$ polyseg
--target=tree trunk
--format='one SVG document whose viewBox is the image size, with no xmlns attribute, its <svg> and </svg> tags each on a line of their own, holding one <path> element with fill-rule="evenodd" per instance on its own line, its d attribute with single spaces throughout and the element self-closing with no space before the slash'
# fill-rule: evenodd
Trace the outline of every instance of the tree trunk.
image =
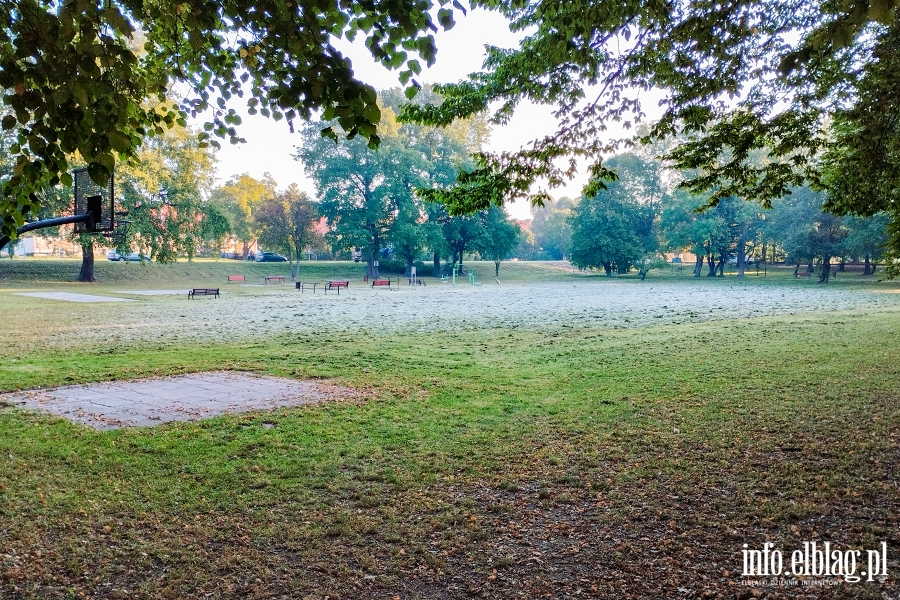
<svg viewBox="0 0 900 600">
<path fill-rule="evenodd" d="M 826 257 L 823 261 L 822 266 L 821 275 L 820 273 L 819 283 L 828 283 L 830 275 L 830 257 Z"/>
<path fill-rule="evenodd" d="M 800 263 L 797 263 L 794 271 L 793 274 L 795 278 L 798 277 L 799 267 L 800 269 Z"/>
<path fill-rule="evenodd" d="M 811 259 L 807 265 L 807 273 L 811 273 L 810 274 L 814 273 L 814 267 L 813 262 Z"/>
<path fill-rule="evenodd" d="M 870 275 L 873 273 L 872 266 L 870 262 L 870 255 L 866 254 L 864 258 L 864 271 L 863 275 Z"/>
<path fill-rule="evenodd" d="M 746 236 L 748 227 L 746 223 L 741 225 L 741 230 L 739 238 L 736 245 L 737 271 L 737 277 L 744 277 L 746 264 Z"/>
<path fill-rule="evenodd" d="M 871 274 L 874 275 L 876 271 L 877 263 L 877 261 L 873 261 L 872 263 Z"/>
<path fill-rule="evenodd" d="M 715 260 L 712 254 L 708 254 L 706 258 L 708 267 L 707 277 L 715 277 L 716 273 L 716 265 Z"/>
<path fill-rule="evenodd" d="M 696 255 L 695 264 L 693 275 L 695 277 L 701 277 L 704 257 L 701 255 Z"/>
<path fill-rule="evenodd" d="M 375 265 L 374 255 L 370 254 L 367 260 L 367 277 L 370 281 L 378 278 L 378 269 Z"/>
<path fill-rule="evenodd" d="M 606 277 L 611 277 L 612 273 L 612 268 L 611 264 L 608 263 L 603 265 L 605 271 Z"/>
<path fill-rule="evenodd" d="M 762 245 L 761 262 L 766 265 L 767 257 L 767 250 L 768 244 L 769 243 L 765 242 Z"/>
<path fill-rule="evenodd" d="M 716 268 L 719 277 L 724 277 L 724 267 L 726 260 L 726 258 L 724 254 L 720 257 L 718 264 Z"/>
<path fill-rule="evenodd" d="M 433 252 L 433 276 L 439 278 L 441 275 L 441 271 L 440 254 L 437 252 Z"/>
<path fill-rule="evenodd" d="M 82 282 L 95 282 L 94 271 L 94 245 L 93 240 L 89 240 L 81 243 L 82 251 L 82 263 L 80 272 L 77 281 Z"/>
<path fill-rule="evenodd" d="M 845 259 L 842 258 L 840 261 L 838 268 L 838 272 L 845 272 Z"/>
<path fill-rule="evenodd" d="M 495 265 L 495 277 L 499 277 L 499 270 L 501 261 L 500 260 L 496 260 L 494 261 Z"/>
</svg>

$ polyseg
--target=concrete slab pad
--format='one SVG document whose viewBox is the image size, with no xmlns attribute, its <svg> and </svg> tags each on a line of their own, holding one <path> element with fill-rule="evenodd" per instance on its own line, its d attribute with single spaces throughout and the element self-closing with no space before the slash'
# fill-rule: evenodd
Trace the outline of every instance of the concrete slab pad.
<svg viewBox="0 0 900 600">
<path fill-rule="evenodd" d="M 13 295 L 34 297 L 46 299 L 74 302 L 86 303 L 99 302 L 132 302 L 132 299 L 104 296 L 66 292 L 17 292 Z"/>
<path fill-rule="evenodd" d="M 265 410 L 316 403 L 331 399 L 360 397 L 356 390 L 319 383 L 233 372 L 213 372 L 174 377 L 61 387 L 56 389 L 31 391 L 0 396 L 0 400 L 29 409 L 35 409 L 57 415 L 99 430 L 139 426 L 150 426 L 172 421 L 189 421 L 225 414 L 257 410 Z"/>
<path fill-rule="evenodd" d="M 122 294 L 149 296 L 172 295 L 187 295 L 189 290 L 185 289 L 180 289 L 178 290 L 117 290 L 113 293 Z"/>
</svg>

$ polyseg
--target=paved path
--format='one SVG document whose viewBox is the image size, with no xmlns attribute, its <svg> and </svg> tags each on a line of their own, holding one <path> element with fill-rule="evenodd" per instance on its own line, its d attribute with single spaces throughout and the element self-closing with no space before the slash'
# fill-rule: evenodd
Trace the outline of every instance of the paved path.
<svg viewBox="0 0 900 600">
<path fill-rule="evenodd" d="M 117 290 L 113 293 L 135 295 L 150 296 L 171 295 L 187 295 L 189 290 L 185 289 L 174 290 L 171 289 L 167 290 Z"/>
<path fill-rule="evenodd" d="M 20 292 L 13 295 L 34 297 L 48 299 L 73 302 L 131 302 L 131 299 L 96 295 L 65 292 Z"/>
<path fill-rule="evenodd" d="M 265 410 L 320 402 L 330 398 L 354 395 L 352 390 L 288 379 L 229 372 L 208 372 L 175 377 L 60 387 L 55 389 L 24 392 L 5 396 L 3 400 L 28 408 L 45 411 L 97 429 L 113 429 L 122 427 L 154 425 L 170 421 L 189 421 L 223 414 L 256 410 Z"/>
</svg>

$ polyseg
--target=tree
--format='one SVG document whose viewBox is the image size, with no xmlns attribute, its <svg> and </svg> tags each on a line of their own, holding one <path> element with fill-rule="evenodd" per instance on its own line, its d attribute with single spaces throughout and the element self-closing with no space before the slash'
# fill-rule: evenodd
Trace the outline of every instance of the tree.
<svg viewBox="0 0 900 600">
<path fill-rule="evenodd" d="M 486 234 L 484 222 L 480 213 L 455 216 L 447 214 L 442 220 L 442 231 L 445 242 L 450 252 L 451 268 L 455 268 L 457 264 L 463 265 L 464 253 L 473 251 L 481 244 L 481 238 Z"/>
<path fill-rule="evenodd" d="M 532 208 L 532 229 L 534 233 L 535 243 L 555 259 L 565 259 L 568 254 L 572 236 L 571 222 L 572 208 L 578 201 L 564 197 L 551 204 L 541 207 Z"/>
<path fill-rule="evenodd" d="M 616 174 L 605 158 L 628 141 L 629 134 L 616 138 L 608 132 L 616 122 L 630 128 L 643 118 L 639 90 L 662 90 L 664 112 L 639 139 L 644 144 L 671 137 L 679 140 L 667 156 L 676 168 L 694 173 L 683 185 L 696 194 L 705 194 L 711 206 L 731 196 L 760 202 L 765 206 L 805 182 L 819 183 L 821 172 L 820 151 L 839 145 L 862 149 L 868 142 L 866 136 L 829 136 L 829 124 L 841 110 L 875 106 L 890 93 L 896 96 L 895 68 L 887 66 L 889 48 L 895 55 L 900 27 L 896 0 L 850 0 L 840 3 L 817 0 L 736 0 L 732 2 L 634 2 L 611 7 L 608 2 L 589 0 L 585 2 L 525 3 L 506 1 L 484 3 L 509 17 L 517 31 L 530 31 L 516 50 L 489 47 L 483 70 L 458 83 L 435 87 L 446 100 L 439 105 L 405 107 L 400 119 L 440 125 L 494 107 L 492 122 L 505 123 L 521 102 L 552 105 L 561 125 L 555 134 L 539 138 L 517 152 L 476 154 L 477 169 L 462 173 L 454 189 L 430 191 L 430 197 L 446 202 L 454 215 L 526 197 L 538 206 L 550 200 L 550 191 L 566 182 L 575 173 L 578 157 L 588 161 L 591 178 L 583 193 L 591 198 Z"/>
<path fill-rule="evenodd" d="M 436 255 L 442 250 L 435 234 L 443 213 L 440 208 L 428 207 L 415 193 L 417 188 L 448 186 L 455 180 L 458 168 L 468 160 L 471 145 L 481 145 L 486 131 L 477 119 L 457 125 L 448 132 L 432 127 L 398 124 L 391 106 L 399 104 L 401 96 L 397 90 L 386 90 L 383 94 L 382 120 L 380 124 L 381 142 L 377 151 L 373 151 L 360 139 L 346 140 L 338 144 L 320 135 L 321 123 L 314 123 L 303 129 L 303 140 L 296 155 L 316 183 L 322 214 L 327 217 L 331 228 L 329 239 L 334 247 L 341 249 L 362 248 L 367 256 L 367 276 L 376 278 L 378 270 L 375 263 L 388 243 L 393 242 L 395 250 L 400 246 L 408 267 L 427 244 Z M 429 91 L 424 89 L 423 96 L 428 97 Z"/>
<path fill-rule="evenodd" d="M 876 265 L 884 256 L 886 247 L 889 241 L 888 228 L 890 222 L 888 214 L 882 212 L 866 218 L 855 216 L 844 217 L 844 223 L 849 230 L 846 242 L 846 249 L 856 258 L 862 257 L 864 261 L 864 275 L 871 275 L 875 273 Z"/>
<path fill-rule="evenodd" d="M 633 223 L 633 207 L 614 195 L 602 193 L 592 198 L 583 198 L 573 211 L 572 222 L 572 244 L 570 260 L 578 268 L 603 268 L 609 278 L 614 269 L 619 273 L 627 273 L 629 268 L 641 260 L 644 253 Z"/>
<path fill-rule="evenodd" d="M 211 150 L 198 142 L 195 131 L 184 127 L 175 127 L 149 140 L 138 152 L 135 163 L 122 166 L 117 175 L 117 187 L 121 195 L 124 209 L 128 211 L 130 237 L 124 245 L 136 244 L 150 247 L 150 257 L 161 263 L 174 263 L 182 253 L 191 261 L 204 241 L 205 232 L 209 232 L 212 225 L 206 219 L 221 216 L 206 210 L 207 200 L 213 181 L 215 160 Z M 223 224 L 219 221 L 215 227 L 220 230 Z"/>
<path fill-rule="evenodd" d="M 646 159 L 633 154 L 624 154 L 610 159 L 610 166 L 621 168 L 621 177 L 594 197 L 582 199 L 572 211 L 572 240 L 571 261 L 578 267 L 603 267 L 609 276 L 614 265 L 621 273 L 626 273 L 632 265 L 650 264 L 649 260 L 659 250 L 659 221 L 664 199 L 668 193 L 665 182 L 664 170 L 658 161 Z"/>
<path fill-rule="evenodd" d="M 389 69 L 397 69 L 412 94 L 418 85 L 413 79 L 425 64 L 432 65 L 436 54 L 432 32 L 454 26 L 454 9 L 441 7 L 432 17 L 433 2 L 401 0 L 384 4 L 354 3 L 325 0 L 311 10 L 309 3 L 251 3 L 228 0 L 189 4 L 130 0 L 77 4 L 48 0 L 3 0 L 0 12 L 0 88 L 4 88 L 2 129 L 16 131 L 17 141 L 11 150 L 18 171 L 4 184 L 0 201 L 0 234 L 13 235 L 27 213 L 38 213 L 41 192 L 61 182 L 70 186 L 69 164 L 76 151 L 87 164 L 95 181 L 104 184 L 117 161 L 134 161 L 145 138 L 210 109 L 212 114 L 200 141 L 216 145 L 209 135 L 237 142 L 240 119 L 226 102 L 244 95 L 249 111 L 287 120 L 306 119 L 321 109 L 326 121 L 334 119 L 349 137 L 360 136 L 377 147 L 376 125 L 381 120 L 374 89 L 355 78 L 351 63 L 335 48 L 332 39 L 364 37 L 371 55 Z M 162 100 L 173 84 L 186 93 L 176 110 L 157 111 L 145 101 L 149 98 Z M 325 134 L 335 136 L 336 129 L 326 129 Z"/>
<path fill-rule="evenodd" d="M 516 249 L 513 253 L 514 257 L 523 260 L 533 260 L 535 255 L 536 247 L 535 237 L 531 230 L 520 226 L 520 232 L 519 243 Z"/>
<path fill-rule="evenodd" d="M 786 252 L 788 260 L 798 265 L 795 274 L 801 263 L 807 263 L 808 272 L 813 272 L 813 262 L 818 260 L 821 266 L 820 283 L 827 283 L 830 277 L 831 258 L 843 256 L 847 250 L 845 242 L 848 232 L 840 217 L 822 211 L 826 196 L 807 187 L 794 189 L 791 194 L 773 204 L 772 217 L 774 235 Z"/>
<path fill-rule="evenodd" d="M 664 249 L 677 252 L 687 250 L 695 255 L 696 259 L 693 276 L 700 278 L 705 258 L 710 266 L 709 276 L 715 275 L 714 254 L 719 239 L 725 236 L 725 222 L 716 212 L 709 210 L 698 213 L 698 209 L 706 204 L 705 199 L 698 197 L 683 189 L 679 189 L 665 206 L 661 218 L 661 227 Z"/>
<path fill-rule="evenodd" d="M 220 213 L 226 216 L 236 237 L 243 243 L 242 258 L 246 259 L 252 245 L 256 242 L 259 235 L 259 223 L 255 216 L 256 211 L 266 199 L 275 196 L 277 184 L 267 172 L 261 181 L 254 178 L 245 173 L 240 175 L 236 175 L 223 185 L 213 190 L 210 197 L 210 203 L 215 206 Z"/>
<path fill-rule="evenodd" d="M 414 188 L 425 181 L 424 176 L 428 166 L 421 153 L 409 147 L 400 136 L 398 128 L 391 134 L 385 134 L 377 152 L 370 150 L 362 139 L 347 140 L 337 144 L 319 134 L 320 124 L 311 124 L 302 131 L 303 140 L 296 155 L 303 163 L 307 173 L 315 182 L 322 215 L 328 219 L 331 230 L 327 236 L 333 248 L 345 250 L 356 248 L 363 249 L 367 264 L 367 276 L 374 279 L 379 275 L 376 264 L 400 217 L 409 220 L 417 211 L 414 207 Z M 385 118 L 390 119 L 390 110 L 385 108 Z"/>
<path fill-rule="evenodd" d="M 313 239 L 314 229 L 319 217 L 317 206 L 294 183 L 285 192 L 279 193 L 272 198 L 263 202 L 257 211 L 256 218 L 260 226 L 260 241 L 268 247 L 279 249 L 285 252 L 290 260 L 292 281 L 299 277 L 299 263 L 306 249 Z"/>
<path fill-rule="evenodd" d="M 900 72 L 900 28 L 896 25 L 881 34 L 873 50 L 873 61 L 866 65 L 858 85 L 860 96 L 856 104 L 835 114 L 832 130 L 834 141 L 824 156 L 823 183 L 829 194 L 825 204 L 825 209 L 837 214 L 870 217 L 877 214 L 875 230 L 881 230 L 880 222 L 888 216 L 890 236 L 884 241 L 893 256 L 900 256 L 900 86 L 895 73 Z M 859 245 L 860 241 L 851 231 L 852 245 Z M 871 245 L 861 254 L 870 255 L 874 249 Z M 878 238 L 883 235 L 882 231 L 874 232 Z M 855 225 L 860 225 L 862 221 L 854 220 Z"/>
<path fill-rule="evenodd" d="M 499 278 L 499 270 L 501 261 L 509 256 L 518 244 L 521 232 L 519 226 L 511 221 L 503 209 L 493 206 L 481 214 L 485 230 L 483 234 L 475 243 L 475 249 L 484 257 L 494 261 L 495 267 L 495 276 Z"/>
</svg>

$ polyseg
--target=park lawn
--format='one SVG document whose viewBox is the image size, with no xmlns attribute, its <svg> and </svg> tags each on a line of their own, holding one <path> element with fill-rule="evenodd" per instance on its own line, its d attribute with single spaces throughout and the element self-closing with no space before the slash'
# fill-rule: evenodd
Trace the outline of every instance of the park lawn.
<svg viewBox="0 0 900 600">
<path fill-rule="evenodd" d="M 226 275 L 245 275 L 247 283 L 262 284 L 267 275 L 291 276 L 289 263 L 261 263 L 228 259 L 197 259 L 190 263 L 183 260 L 173 264 L 146 263 L 119 261 L 109 261 L 98 255 L 95 264 L 95 275 L 98 287 L 128 285 L 144 288 L 172 286 L 198 287 L 212 285 L 226 287 L 237 287 L 226 282 Z M 0 283 L 16 286 L 52 283 L 56 285 L 69 284 L 74 288 L 85 286 L 74 281 L 79 274 L 81 259 L 16 258 L 0 260 Z M 506 261 L 501 265 L 500 276 L 504 281 L 540 281 L 576 277 L 582 275 L 561 261 Z M 302 261 L 299 268 L 300 281 L 321 281 L 344 278 L 361 282 L 365 274 L 366 264 L 349 261 Z M 494 281 L 494 263 L 486 261 L 466 261 L 465 268 L 476 270 L 479 280 Z M 385 276 L 398 277 L 396 273 L 386 273 Z"/>
<path fill-rule="evenodd" d="M 167 287 L 194 287 L 217 286 L 233 288 L 240 284 L 226 283 L 226 275 L 244 275 L 247 283 L 262 284 L 267 275 L 291 276 L 289 263 L 261 263 L 228 259 L 196 259 L 192 262 L 182 260 L 173 264 L 109 261 L 98 255 L 94 265 L 97 282 L 89 287 L 100 289 L 126 285 L 136 289 Z M 51 284 L 75 289 L 84 288 L 85 284 L 75 282 L 81 265 L 80 259 L 17 258 L 0 260 L 0 285 L 20 287 Z M 564 261 L 503 261 L 498 278 L 503 282 L 537 282 L 605 278 L 601 271 L 578 271 Z M 361 282 L 365 274 L 365 264 L 348 261 L 302 261 L 299 268 L 299 279 L 305 281 L 321 281 L 344 278 Z M 768 266 L 763 270 L 747 269 L 746 281 L 766 279 L 767 283 L 796 283 L 791 265 Z M 875 278 L 861 276 L 861 267 L 853 265 L 828 284 L 844 287 L 851 285 L 871 286 Z M 666 269 L 650 271 L 649 279 L 692 279 L 692 265 L 669 265 Z M 478 281 L 495 283 L 495 270 L 493 261 L 465 261 L 465 268 L 476 272 Z M 726 277 L 733 280 L 736 268 L 729 266 L 726 270 Z M 637 278 L 637 271 L 626 275 L 613 277 Z M 801 281 L 815 284 L 816 276 Z M 398 277 L 394 272 L 384 276 Z M 424 277 L 427 282 L 434 278 Z"/>
<path fill-rule="evenodd" d="M 143 429 L 95 432 L 52 417 L 0 409 L 0 597 L 298 598 L 631 597 L 750 597 L 751 588 L 741 587 L 742 545 L 760 549 L 767 540 L 789 553 L 805 540 L 830 541 L 842 548 L 898 548 L 898 406 L 900 313 L 890 308 L 861 313 L 831 313 L 621 330 L 564 327 L 552 332 L 508 329 L 382 336 L 347 332 L 160 348 L 137 344 L 111 352 L 73 342 L 66 354 L 36 347 L 0 369 L 0 390 L 20 388 L 24 369 L 34 386 L 221 369 L 245 370 L 295 378 L 323 378 L 359 389 L 360 396 L 316 407 L 237 415 Z M 888 581 L 817 588 L 814 597 L 875 598 L 897 593 L 893 553 Z M 801 597 L 810 590 L 782 586 L 771 597 Z"/>
</svg>

